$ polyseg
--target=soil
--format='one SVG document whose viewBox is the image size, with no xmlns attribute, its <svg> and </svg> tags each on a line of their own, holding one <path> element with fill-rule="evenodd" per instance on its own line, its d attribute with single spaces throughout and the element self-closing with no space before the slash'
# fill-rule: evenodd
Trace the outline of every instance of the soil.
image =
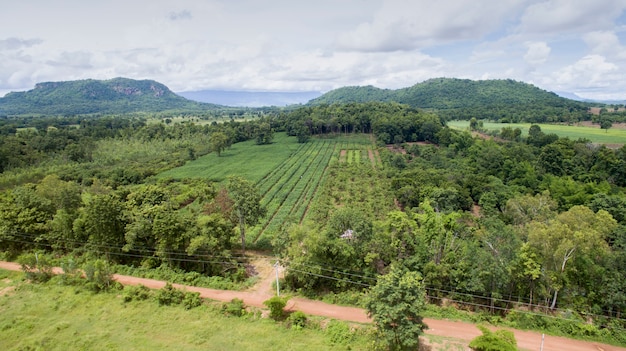
<svg viewBox="0 0 626 351">
<path fill-rule="evenodd" d="M 261 257 L 252 262 L 259 275 L 259 281 L 247 291 L 232 291 L 203 288 L 173 284 L 176 288 L 190 291 L 199 292 L 201 297 L 221 301 L 229 301 L 235 298 L 241 299 L 249 306 L 264 308 L 263 302 L 273 296 L 275 292 L 272 284 L 275 279 L 275 270 L 269 258 Z M 298 310 L 307 314 L 360 323 L 371 323 L 371 320 L 362 308 L 340 306 L 302 298 L 291 298 L 286 309 L 293 311 Z M 464 322 L 445 320 L 438 320 L 425 318 L 424 322 L 428 325 L 427 335 L 447 337 L 456 339 L 460 344 L 467 345 L 471 339 L 482 334 L 475 325 Z M 593 342 L 582 341 L 546 335 L 543 345 L 543 351 L 560 351 L 564 350 L 573 351 L 626 351 L 626 348 L 619 347 Z M 540 350 L 542 334 L 537 332 L 514 330 L 510 329 L 515 335 L 520 350 Z M 124 285 L 142 285 L 154 289 L 159 289 L 165 286 L 166 282 L 150 279 L 140 278 L 115 274 L 114 279 Z M 21 267 L 16 263 L 0 261 L 0 269 L 19 271 Z M 434 343 L 426 349 L 437 350 L 437 345 Z M 59 269 L 54 270 L 59 273 L 63 271 Z"/>
</svg>

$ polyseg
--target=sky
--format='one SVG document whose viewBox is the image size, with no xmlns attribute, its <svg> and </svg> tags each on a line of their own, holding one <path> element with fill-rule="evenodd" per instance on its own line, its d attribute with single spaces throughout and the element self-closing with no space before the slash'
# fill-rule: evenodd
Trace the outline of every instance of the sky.
<svg viewBox="0 0 626 351">
<path fill-rule="evenodd" d="M 166 85 L 175 92 L 213 90 L 299 92 L 306 91 L 324 92 L 344 86 L 367 85 L 391 89 L 407 87 L 431 78 L 448 77 L 474 79 L 512 79 L 529 83 L 550 91 L 573 93 L 583 98 L 626 100 L 626 0 L 322 0 L 310 1 L 288 0 L 19 0 L 0 0 L 0 97 L 11 91 L 31 90 L 38 82 L 124 77 L 135 79 L 153 79 Z"/>
</svg>

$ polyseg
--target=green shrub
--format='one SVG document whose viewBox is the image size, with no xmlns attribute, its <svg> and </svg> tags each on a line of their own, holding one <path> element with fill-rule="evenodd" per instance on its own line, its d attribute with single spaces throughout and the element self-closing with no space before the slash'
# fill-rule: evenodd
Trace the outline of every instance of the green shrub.
<svg viewBox="0 0 626 351">
<path fill-rule="evenodd" d="M 498 330 L 494 332 L 481 325 L 476 326 L 482 331 L 483 335 L 477 337 L 472 340 L 469 345 L 470 348 L 475 351 L 517 351 L 517 344 L 514 336 L 512 332 L 507 330 Z"/>
<path fill-rule="evenodd" d="M 200 293 L 196 292 L 185 292 L 182 300 L 182 304 L 184 308 L 188 310 L 194 308 L 198 307 L 202 305 L 202 298 L 200 297 Z"/>
<path fill-rule="evenodd" d="M 278 296 L 275 296 L 263 302 L 270 310 L 270 317 L 276 321 L 284 319 L 284 307 L 286 306 L 287 300 Z"/>
<path fill-rule="evenodd" d="M 53 266 L 50 257 L 44 254 L 38 253 L 27 253 L 19 256 L 17 260 L 28 279 L 32 281 L 41 283 L 49 281 L 53 275 Z"/>
<path fill-rule="evenodd" d="M 128 286 L 124 288 L 123 301 L 126 302 L 137 301 L 141 301 L 149 299 L 152 295 L 152 291 L 147 287 L 143 285 L 136 286 Z"/>
<path fill-rule="evenodd" d="M 76 286 L 80 286 L 85 284 L 85 281 L 82 276 L 82 272 L 79 269 L 77 262 L 71 257 L 61 262 L 61 267 L 64 273 L 60 275 L 60 280 L 63 285 Z"/>
<path fill-rule="evenodd" d="M 333 320 L 326 326 L 326 332 L 329 337 L 330 342 L 333 344 L 347 345 L 352 342 L 355 336 L 350 327 L 347 323 L 335 320 Z"/>
<path fill-rule="evenodd" d="M 89 289 L 95 292 L 105 291 L 110 289 L 115 286 L 113 277 L 113 273 L 108 263 L 104 260 L 98 259 L 99 260 L 91 261 L 87 262 L 83 267 L 83 268 L 87 282 L 86 285 Z"/>
<path fill-rule="evenodd" d="M 222 311 L 225 315 L 230 316 L 234 316 L 239 317 L 243 316 L 246 312 L 245 310 L 245 306 L 243 300 L 237 298 L 233 298 L 230 302 L 226 302 L 222 304 Z"/>
<path fill-rule="evenodd" d="M 305 327 L 307 323 L 307 318 L 306 314 L 301 311 L 295 311 L 289 316 L 289 320 L 291 327 L 292 328 L 297 329 L 301 329 Z"/>
<path fill-rule="evenodd" d="M 184 292 L 174 288 L 171 283 L 168 282 L 163 288 L 158 290 L 155 295 L 155 298 L 160 306 L 165 306 L 176 305 L 181 304 L 185 296 Z"/>
</svg>

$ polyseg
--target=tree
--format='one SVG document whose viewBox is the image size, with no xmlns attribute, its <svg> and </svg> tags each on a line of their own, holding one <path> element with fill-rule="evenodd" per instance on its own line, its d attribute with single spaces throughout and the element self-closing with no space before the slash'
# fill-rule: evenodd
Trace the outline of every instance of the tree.
<svg viewBox="0 0 626 351">
<path fill-rule="evenodd" d="M 556 219 L 546 223 L 531 222 L 528 226 L 528 242 L 530 246 L 544 261 L 544 270 L 547 274 L 553 293 L 552 302 L 550 308 L 555 309 L 559 291 L 564 287 L 565 277 L 569 267 L 568 263 L 577 255 L 584 255 L 607 250 L 606 238 L 615 228 L 617 224 L 608 212 L 601 210 L 595 213 L 585 206 L 574 206 L 569 210 L 558 215 Z"/>
<path fill-rule="evenodd" d="M 271 144 L 271 143 L 273 139 L 273 131 L 269 122 L 261 122 L 256 126 L 255 131 L 255 137 L 257 145 Z"/>
<path fill-rule="evenodd" d="M 607 119 L 603 119 L 600 123 L 600 128 L 603 129 L 608 133 L 608 128 L 609 130 L 612 126 L 612 124 L 611 120 Z"/>
<path fill-rule="evenodd" d="M 419 347 L 419 337 L 427 327 L 424 323 L 421 314 L 426 305 L 425 296 L 425 291 L 421 275 L 417 272 L 409 271 L 393 265 L 389 273 L 380 277 L 376 285 L 372 287 L 365 304 L 367 310 L 383 340 L 388 344 L 390 350 L 413 350 Z"/>
<path fill-rule="evenodd" d="M 210 147 L 211 150 L 217 153 L 218 157 L 220 156 L 222 151 L 223 151 L 228 147 L 230 146 L 230 142 L 228 137 L 225 133 L 221 132 L 216 132 L 212 133 L 209 139 Z"/>
<path fill-rule="evenodd" d="M 228 191 L 234 202 L 234 212 L 237 216 L 242 244 L 242 249 L 245 253 L 245 225 L 255 225 L 266 213 L 266 209 L 260 204 L 261 197 L 255 185 L 243 178 L 238 176 L 229 177 Z"/>
</svg>

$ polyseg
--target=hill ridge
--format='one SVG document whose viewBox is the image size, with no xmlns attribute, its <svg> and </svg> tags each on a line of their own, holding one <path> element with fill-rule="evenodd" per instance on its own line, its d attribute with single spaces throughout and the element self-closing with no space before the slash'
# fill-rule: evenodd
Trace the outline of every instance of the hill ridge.
<svg viewBox="0 0 626 351">
<path fill-rule="evenodd" d="M 153 80 L 138 80 L 120 77 L 105 80 L 87 79 L 68 81 L 53 81 L 37 83 L 33 89 L 23 92 L 12 92 L 0 99 L 0 115 L 17 115 L 30 114 L 53 115 L 74 115 L 100 113 L 106 114 L 144 112 L 159 112 L 176 110 L 195 111 L 203 111 L 225 107 L 220 105 L 195 102 L 175 94 L 165 85 Z"/>
</svg>

